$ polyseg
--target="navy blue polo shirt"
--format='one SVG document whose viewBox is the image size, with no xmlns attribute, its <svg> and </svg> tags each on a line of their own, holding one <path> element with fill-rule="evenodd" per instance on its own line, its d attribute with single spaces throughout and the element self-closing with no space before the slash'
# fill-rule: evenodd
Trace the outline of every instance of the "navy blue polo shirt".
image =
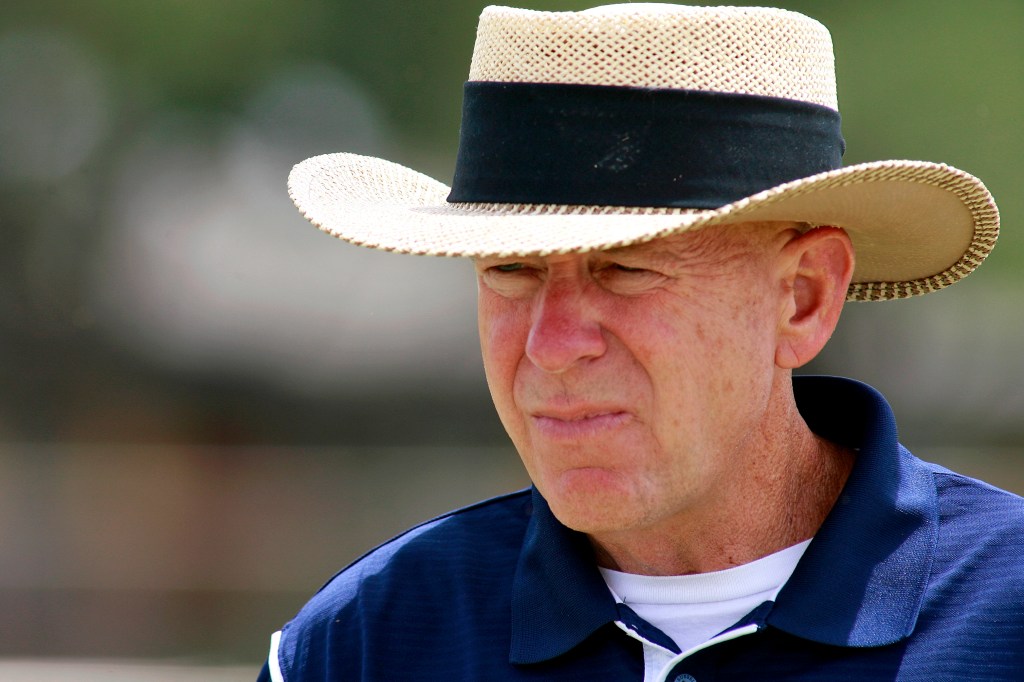
<svg viewBox="0 0 1024 682">
<path fill-rule="evenodd" d="M 845 379 L 800 376 L 793 381 L 800 411 L 815 433 L 858 451 L 855 466 L 836 504 L 776 600 L 761 605 L 705 647 L 679 656 L 665 679 L 703 682 L 747 680 L 891 680 L 933 682 L 948 680 L 1024 680 L 1024 499 L 915 458 L 897 442 L 894 417 L 884 399 L 870 387 Z M 642 638 L 678 652 L 673 642 L 613 598 L 600 575 L 586 537 L 559 524 L 535 489 L 489 500 L 425 523 L 372 551 L 334 577 L 273 640 L 272 657 L 259 679 L 295 682 L 381 680 L 643 680 Z"/>
</svg>

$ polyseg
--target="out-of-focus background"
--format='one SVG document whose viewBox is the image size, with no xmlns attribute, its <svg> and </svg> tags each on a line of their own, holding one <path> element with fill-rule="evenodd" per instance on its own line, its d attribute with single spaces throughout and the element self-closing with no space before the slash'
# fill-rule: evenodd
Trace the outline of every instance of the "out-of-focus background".
<svg viewBox="0 0 1024 682">
<path fill-rule="evenodd" d="M 0 17 L 0 680 L 251 679 L 265 656 L 268 639 L 332 573 L 370 547 L 419 519 L 527 483 L 491 409 L 476 348 L 472 268 L 463 261 L 391 256 L 343 244 L 311 228 L 289 204 L 284 182 L 291 164 L 313 154 L 344 150 L 386 157 L 448 182 L 457 142 L 460 103 L 481 2 L 377 0 L 3 0 Z M 888 395 L 901 421 L 903 439 L 917 454 L 1024 492 L 1024 361 L 1021 357 L 1024 238 L 1024 49 L 1024 4 L 1014 0 L 864 0 L 857 2 L 779 2 L 824 21 L 835 39 L 848 163 L 892 157 L 944 161 L 985 178 L 1001 205 L 1005 229 L 995 253 L 975 275 L 950 290 L 912 301 L 850 305 L 832 346 L 808 371 L 845 374 L 869 381 Z M 583 9 L 590 1 L 520 2 L 533 9 Z"/>
</svg>

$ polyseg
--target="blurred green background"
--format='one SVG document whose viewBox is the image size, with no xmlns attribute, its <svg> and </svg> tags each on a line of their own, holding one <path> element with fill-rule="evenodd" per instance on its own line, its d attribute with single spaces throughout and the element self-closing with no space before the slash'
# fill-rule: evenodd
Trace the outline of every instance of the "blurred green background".
<svg viewBox="0 0 1024 682">
<path fill-rule="evenodd" d="M 0 548 L 0 658 L 28 657 L 153 659 L 259 666 L 270 636 L 330 574 L 374 544 L 418 519 L 526 483 L 490 406 L 477 354 L 471 269 L 461 261 L 393 257 L 342 244 L 310 228 L 289 204 L 284 183 L 290 166 L 313 153 L 352 151 L 390 158 L 447 182 L 452 172 L 461 100 L 480 3 L 461 0 L 355 2 L 347 0 L 3 0 L 0 20 Z M 871 382 L 889 396 L 901 421 L 903 440 L 920 455 L 1024 492 L 1024 362 L 1020 360 L 1023 229 L 1024 4 L 1017 0 L 821 2 L 778 3 L 821 20 L 833 31 L 848 162 L 903 158 L 943 161 L 984 178 L 1000 204 L 1004 230 L 994 254 L 973 277 L 947 291 L 910 301 L 850 305 L 828 351 L 807 370 L 848 375 Z M 583 9 L 593 2 L 521 2 L 534 10 Z"/>
</svg>

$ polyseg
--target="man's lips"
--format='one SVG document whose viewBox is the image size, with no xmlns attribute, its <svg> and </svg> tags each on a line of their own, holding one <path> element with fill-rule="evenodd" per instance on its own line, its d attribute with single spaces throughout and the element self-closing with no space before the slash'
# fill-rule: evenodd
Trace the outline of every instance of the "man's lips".
<svg viewBox="0 0 1024 682">
<path fill-rule="evenodd" d="M 573 410 L 557 409 L 543 409 L 531 413 L 531 421 L 538 432 L 547 437 L 558 439 L 576 439 L 601 435 L 618 428 L 630 421 L 631 415 L 626 411 L 615 408 L 578 408 Z"/>
</svg>

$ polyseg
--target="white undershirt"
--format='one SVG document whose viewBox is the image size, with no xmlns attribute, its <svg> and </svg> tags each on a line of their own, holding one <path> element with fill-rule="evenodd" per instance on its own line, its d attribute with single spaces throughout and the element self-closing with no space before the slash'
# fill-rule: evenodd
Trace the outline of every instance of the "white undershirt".
<svg viewBox="0 0 1024 682">
<path fill-rule="evenodd" d="M 680 576 L 651 576 L 631 574 L 603 568 L 600 572 L 616 600 L 624 603 L 645 620 L 671 637 L 684 652 L 722 632 L 765 601 L 773 600 L 792 574 L 810 542 L 808 540 L 752 562 L 720 571 Z M 645 661 L 649 673 L 674 656 L 666 650 L 645 643 Z"/>
</svg>

